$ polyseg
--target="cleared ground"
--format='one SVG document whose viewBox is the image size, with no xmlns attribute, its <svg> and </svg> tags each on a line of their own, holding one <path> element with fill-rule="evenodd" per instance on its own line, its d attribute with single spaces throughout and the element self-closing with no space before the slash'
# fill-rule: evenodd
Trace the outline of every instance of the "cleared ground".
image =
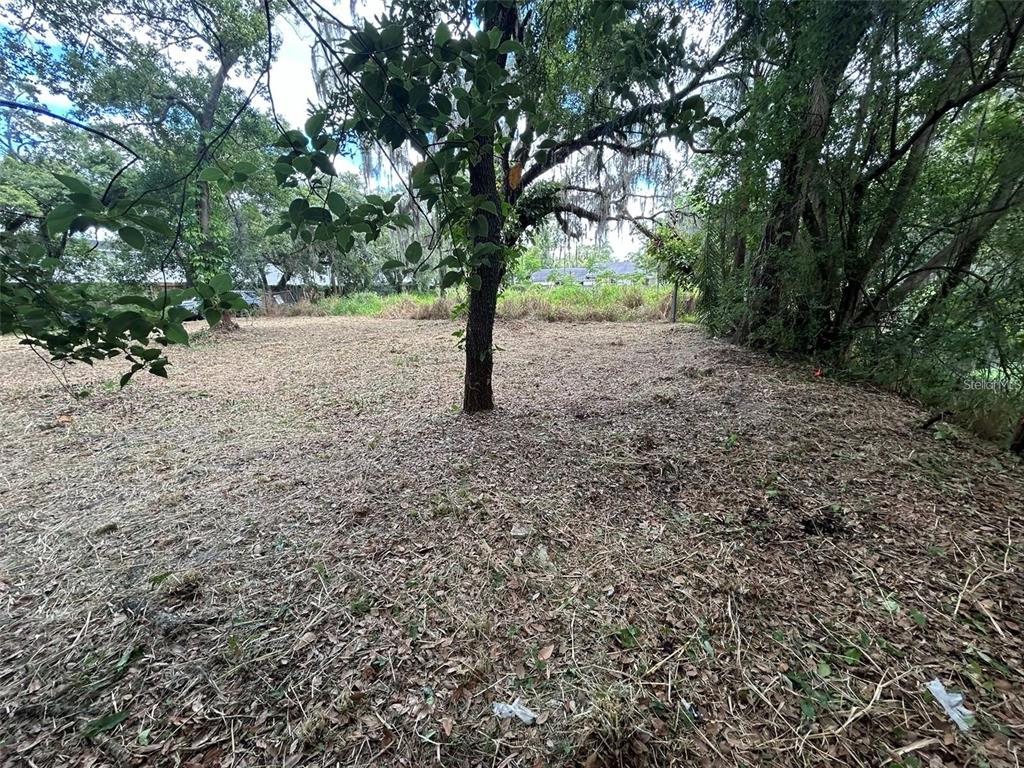
<svg viewBox="0 0 1024 768">
<path fill-rule="evenodd" d="M 67 381 L 90 396 L 72 402 L 33 354 L 5 339 L 0 350 L 0 765 L 525 765 L 1018 765 L 1024 733 L 1023 467 L 1008 455 L 946 427 L 919 429 L 928 415 L 886 394 L 844 385 L 706 339 L 696 330 L 657 324 L 504 323 L 499 329 L 495 413 L 468 418 L 458 413 L 461 363 L 448 322 L 296 318 L 251 322 L 237 335 L 176 351 L 170 381 L 146 377 L 119 393 L 116 367 L 69 370 Z M 970 734 L 961 735 L 924 687 L 936 677 L 980 714 Z M 518 699 L 540 716 L 534 725 L 495 718 L 491 705 Z"/>
</svg>

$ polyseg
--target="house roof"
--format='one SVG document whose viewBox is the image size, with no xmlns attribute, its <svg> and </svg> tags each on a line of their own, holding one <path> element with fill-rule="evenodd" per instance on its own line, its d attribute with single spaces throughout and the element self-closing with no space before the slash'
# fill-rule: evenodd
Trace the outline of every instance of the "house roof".
<svg viewBox="0 0 1024 768">
<path fill-rule="evenodd" d="M 645 273 L 634 262 L 626 260 L 609 262 L 597 265 L 591 269 L 576 267 L 545 269 L 536 271 L 531 274 L 531 281 L 535 283 L 550 282 L 560 276 L 569 277 L 581 282 L 587 279 L 592 279 L 603 273 L 610 272 L 617 276 L 624 276 Z"/>
<path fill-rule="evenodd" d="M 619 261 L 609 262 L 597 265 L 591 270 L 591 274 L 595 275 L 603 272 L 610 271 L 617 275 L 628 275 L 643 272 L 631 261 Z"/>
<path fill-rule="evenodd" d="M 581 267 L 570 267 L 568 268 L 544 269 L 531 273 L 531 282 L 547 282 L 559 277 L 568 277 L 580 281 L 584 280 L 588 274 L 589 270 Z"/>
</svg>

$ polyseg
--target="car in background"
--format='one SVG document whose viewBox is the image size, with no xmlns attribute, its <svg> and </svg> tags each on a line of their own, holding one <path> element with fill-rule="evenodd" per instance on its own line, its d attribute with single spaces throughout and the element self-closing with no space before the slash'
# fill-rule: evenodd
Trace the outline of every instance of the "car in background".
<svg viewBox="0 0 1024 768">
<path fill-rule="evenodd" d="M 202 319 L 202 300 L 198 298 L 192 298 L 183 301 L 179 304 L 177 306 L 188 311 L 189 315 L 183 319 L 190 320 L 197 320 Z"/>
<path fill-rule="evenodd" d="M 246 304 L 248 313 L 254 313 L 263 307 L 263 297 L 259 292 L 252 290 L 240 290 L 235 291 Z"/>
</svg>

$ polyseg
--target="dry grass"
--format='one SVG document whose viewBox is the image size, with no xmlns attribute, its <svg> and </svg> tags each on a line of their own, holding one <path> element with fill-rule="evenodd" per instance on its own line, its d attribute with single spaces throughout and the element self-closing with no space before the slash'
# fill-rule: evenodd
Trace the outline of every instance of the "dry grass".
<svg viewBox="0 0 1024 768">
<path fill-rule="evenodd" d="M 569 285 L 550 287 L 530 285 L 509 287 L 498 295 L 496 314 L 502 320 L 542 320 L 552 322 L 568 322 L 665 320 L 670 313 L 671 295 L 670 289 L 627 285 L 608 285 L 588 287 Z M 439 298 L 435 294 L 409 293 L 382 296 L 372 293 L 359 293 L 324 300 L 316 304 L 292 305 L 294 309 L 283 314 L 326 314 L 394 319 L 451 320 L 454 306 L 465 301 L 465 292 L 457 290 Z M 695 297 L 685 293 L 680 300 L 680 316 L 693 315 L 695 308 Z"/>
<path fill-rule="evenodd" d="M 69 371 L 70 383 L 93 394 L 72 402 L 26 349 L 0 344 L 0 599 L 0 765 L 159 765 L 284 766 L 344 765 L 629 766 L 654 765 L 1016 766 L 1023 726 L 1021 551 L 1024 467 L 993 448 L 947 428 L 940 439 L 917 428 L 926 415 L 888 395 L 832 383 L 664 324 L 500 324 L 496 413 L 467 418 L 457 412 L 461 373 L 449 323 L 305 318 L 242 321 L 244 331 L 177 352 L 170 382 L 147 378 L 118 393 L 113 366 Z M 959 734 L 923 688 L 935 676 L 980 714 L 970 735 Z M 541 716 L 533 727 L 494 718 L 490 704 L 518 698 Z"/>
<path fill-rule="evenodd" d="M 449 298 L 436 298 L 418 301 L 407 297 L 394 297 L 396 299 L 384 305 L 380 317 L 392 319 L 439 320 L 450 320 L 455 302 Z"/>
<path fill-rule="evenodd" d="M 329 314 L 327 306 L 321 302 L 313 302 L 304 298 L 296 302 L 281 304 L 267 303 L 261 314 L 271 317 L 297 317 L 302 316 L 323 317 Z"/>
</svg>

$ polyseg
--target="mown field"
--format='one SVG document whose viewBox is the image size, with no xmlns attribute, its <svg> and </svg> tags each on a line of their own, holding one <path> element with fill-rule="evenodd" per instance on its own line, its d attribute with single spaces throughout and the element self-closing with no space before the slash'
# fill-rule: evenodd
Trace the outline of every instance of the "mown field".
<svg viewBox="0 0 1024 768">
<path fill-rule="evenodd" d="M 146 377 L 119 392 L 115 365 L 60 372 L 76 401 L 30 351 L 4 338 L 0 356 L 0 765 L 379 766 L 662 766 L 667 765 L 1016 766 L 1024 717 L 1023 467 L 1017 459 L 952 427 L 920 429 L 928 414 L 884 393 L 816 377 L 811 366 L 781 366 L 687 328 L 659 323 L 549 323 L 509 320 L 497 326 L 496 412 L 469 417 L 460 414 L 461 362 L 449 322 L 300 317 L 244 320 L 242 331 L 175 350 L 169 381 Z M 972 730 L 962 734 L 924 688 L 935 677 L 978 714 Z M 538 716 L 533 724 L 495 717 L 493 706 L 518 699 Z"/>
</svg>

